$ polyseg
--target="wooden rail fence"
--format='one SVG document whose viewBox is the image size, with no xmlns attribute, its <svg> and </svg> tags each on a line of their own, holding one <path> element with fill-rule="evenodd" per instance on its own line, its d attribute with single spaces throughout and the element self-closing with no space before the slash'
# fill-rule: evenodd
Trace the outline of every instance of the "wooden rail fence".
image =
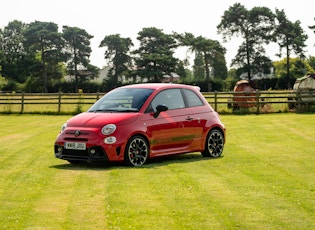
<svg viewBox="0 0 315 230">
<path fill-rule="evenodd" d="M 315 103 L 315 90 L 297 91 L 292 90 L 282 91 L 257 91 L 253 92 L 203 92 L 203 94 L 211 106 L 220 113 L 230 113 L 240 111 L 259 114 L 262 113 L 266 113 L 292 111 L 309 111 Z M 86 93 L 82 94 L 76 93 L 51 93 L 47 94 L 29 93 L 0 93 L 0 113 L 51 113 L 55 114 L 72 113 L 77 113 L 86 110 L 101 97 L 105 93 Z"/>
</svg>

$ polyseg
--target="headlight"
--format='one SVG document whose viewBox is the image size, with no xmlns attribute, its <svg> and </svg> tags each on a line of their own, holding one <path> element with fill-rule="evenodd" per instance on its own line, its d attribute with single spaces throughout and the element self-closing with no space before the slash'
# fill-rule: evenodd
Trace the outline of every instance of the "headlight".
<svg viewBox="0 0 315 230">
<path fill-rule="evenodd" d="M 61 128 L 61 132 L 62 132 L 66 129 L 67 125 L 67 123 L 64 123 Z"/>
<path fill-rule="evenodd" d="M 116 129 L 116 125 L 112 124 L 107 124 L 109 125 L 105 125 L 102 129 L 101 131 L 103 135 L 108 135 L 113 133 Z"/>
</svg>

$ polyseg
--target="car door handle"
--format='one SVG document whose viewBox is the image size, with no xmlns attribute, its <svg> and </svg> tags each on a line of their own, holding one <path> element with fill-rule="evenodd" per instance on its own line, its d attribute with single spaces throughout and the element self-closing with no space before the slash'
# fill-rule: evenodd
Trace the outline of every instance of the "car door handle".
<svg viewBox="0 0 315 230">
<path fill-rule="evenodd" d="M 189 116 L 185 118 L 187 119 L 185 120 L 193 120 L 193 117 Z"/>
</svg>

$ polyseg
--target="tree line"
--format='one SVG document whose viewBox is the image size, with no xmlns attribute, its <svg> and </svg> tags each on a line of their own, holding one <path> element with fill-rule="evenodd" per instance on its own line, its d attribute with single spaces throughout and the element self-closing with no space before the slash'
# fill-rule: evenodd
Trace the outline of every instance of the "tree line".
<svg viewBox="0 0 315 230">
<path fill-rule="evenodd" d="M 239 3 L 235 3 L 225 11 L 217 28 L 218 34 L 222 35 L 225 43 L 236 37 L 242 37 L 242 42 L 231 64 L 232 68 L 228 69 L 225 58 L 226 50 L 222 44 L 216 40 L 194 35 L 190 32 L 165 34 L 162 29 L 153 27 L 143 28 L 138 34 L 139 47 L 135 48 L 131 38 L 125 38 L 118 34 L 107 35 L 99 44 L 99 48 L 105 48 L 104 57 L 109 66 L 107 77 L 101 85 L 94 87 L 105 91 L 123 84 L 141 82 L 162 82 L 165 76 L 173 77 L 175 73 L 180 76 L 180 83 L 196 84 L 200 85 L 204 91 L 231 89 L 234 83 L 242 77 L 251 80 L 257 75 L 262 76 L 269 74 L 274 70 L 273 74 L 277 77 L 276 80 L 264 81 L 265 87 L 278 88 L 291 88 L 295 79 L 302 76 L 306 73 L 315 73 L 315 56 L 305 57 L 305 43 L 308 38 L 299 21 L 291 22 L 287 17 L 284 10 L 275 9 L 275 13 L 266 7 L 255 7 L 247 9 Z M 99 76 L 100 69 L 90 63 L 90 55 L 92 51 L 89 41 L 94 37 L 79 27 L 62 26 L 62 32 L 59 32 L 57 23 L 49 22 L 35 21 L 28 24 L 15 20 L 8 23 L 0 32 L 0 91 L 50 92 L 61 91 L 73 91 L 78 92 L 79 88 L 91 86 L 91 80 Z M 278 57 L 284 57 L 281 61 L 273 62 L 266 53 L 265 47 L 271 43 L 276 43 L 279 47 Z M 186 47 L 195 57 L 191 65 L 188 59 L 180 60 L 173 55 L 179 47 Z M 65 82 L 64 75 L 73 76 L 74 80 L 70 82 Z M 309 28 L 315 31 L 315 24 Z M 192 65 L 192 69 L 187 67 Z"/>
</svg>

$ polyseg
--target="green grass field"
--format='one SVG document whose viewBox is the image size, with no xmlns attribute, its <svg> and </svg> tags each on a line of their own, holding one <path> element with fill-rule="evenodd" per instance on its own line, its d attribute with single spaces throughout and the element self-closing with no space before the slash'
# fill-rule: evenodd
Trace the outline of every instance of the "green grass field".
<svg viewBox="0 0 315 230">
<path fill-rule="evenodd" d="M 53 145 L 60 126 L 71 116 L 25 115 L 0 115 L 0 229 L 54 230 L 65 229 L 196 229 L 204 230 L 209 229 L 315 229 L 315 114 L 287 114 L 249 115 L 225 115 L 221 117 L 227 128 L 227 140 L 223 155 L 220 159 L 204 159 L 199 152 L 153 160 L 140 168 L 127 167 L 120 164 L 112 164 L 103 166 L 86 164 L 74 166 L 64 161 L 54 158 Z"/>
</svg>

